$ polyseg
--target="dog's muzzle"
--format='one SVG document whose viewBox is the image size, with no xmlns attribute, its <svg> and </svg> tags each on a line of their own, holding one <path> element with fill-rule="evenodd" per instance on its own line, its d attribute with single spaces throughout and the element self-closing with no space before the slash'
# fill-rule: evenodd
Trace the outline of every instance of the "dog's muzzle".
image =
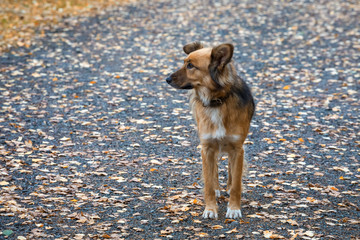
<svg viewBox="0 0 360 240">
<path fill-rule="evenodd" d="M 184 89 L 186 90 L 191 89 L 193 88 L 192 84 L 189 83 L 184 86 L 181 86 L 177 84 L 177 77 L 172 74 L 170 76 L 166 78 L 166 82 L 171 86 L 177 89 Z"/>
<path fill-rule="evenodd" d="M 166 81 L 169 85 L 172 81 L 172 78 L 171 75 L 166 78 Z"/>
</svg>

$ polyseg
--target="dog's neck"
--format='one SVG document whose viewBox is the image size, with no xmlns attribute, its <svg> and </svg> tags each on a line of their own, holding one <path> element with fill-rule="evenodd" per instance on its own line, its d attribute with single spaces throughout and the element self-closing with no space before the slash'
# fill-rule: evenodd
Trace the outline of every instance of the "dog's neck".
<svg viewBox="0 0 360 240">
<path fill-rule="evenodd" d="M 225 103 L 227 99 L 230 95 L 231 94 L 227 94 L 226 96 L 219 98 L 211 99 L 209 103 L 205 105 L 203 102 L 203 105 L 205 107 L 219 107 Z"/>
<path fill-rule="evenodd" d="M 202 103 L 203 107 L 219 107 L 224 104 L 231 94 L 231 91 L 224 91 L 224 93 L 220 95 L 213 95 L 209 89 L 199 89 L 199 90 L 195 92 L 195 99 L 200 102 Z"/>
</svg>

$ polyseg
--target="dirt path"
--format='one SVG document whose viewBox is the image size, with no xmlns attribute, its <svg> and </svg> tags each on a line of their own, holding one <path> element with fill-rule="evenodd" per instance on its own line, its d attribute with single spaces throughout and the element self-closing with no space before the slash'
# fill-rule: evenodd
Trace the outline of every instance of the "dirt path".
<svg viewBox="0 0 360 240">
<path fill-rule="evenodd" d="M 205 0 L 198 4 L 193 1 L 152 1 L 123 6 L 92 18 L 80 17 L 65 19 L 58 28 L 46 33 L 33 47 L 15 49 L 0 56 L 0 233 L 0 239 L 189 239 L 206 238 L 282 239 L 358 239 L 360 230 L 360 163 L 360 121 L 359 116 L 360 52 L 360 10 L 355 1 L 249 1 L 225 1 L 221 4 Z M 207 46 L 230 41 L 235 45 L 234 59 L 239 73 L 250 85 L 258 106 L 247 143 L 249 170 L 242 206 L 243 218 L 239 221 L 225 220 L 227 196 L 224 190 L 219 202 L 219 220 L 202 220 L 203 205 L 199 143 L 188 104 L 186 93 L 172 89 L 165 83 L 165 77 L 180 65 L 184 56 L 182 46 L 187 43 L 202 40 Z M 219 162 L 221 187 L 225 188 L 227 159 Z"/>
</svg>

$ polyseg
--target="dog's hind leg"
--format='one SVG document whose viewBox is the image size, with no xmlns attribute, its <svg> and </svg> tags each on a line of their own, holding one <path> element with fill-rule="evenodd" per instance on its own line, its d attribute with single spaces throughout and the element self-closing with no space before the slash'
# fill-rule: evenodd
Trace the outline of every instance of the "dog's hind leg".
<svg viewBox="0 0 360 240">
<path fill-rule="evenodd" d="M 201 152 L 202 156 L 203 169 L 204 187 L 205 208 L 203 215 L 204 218 L 218 218 L 216 199 L 216 191 L 217 185 L 215 184 L 217 171 L 217 156 L 218 152 L 213 145 L 209 146 L 210 145 L 204 145 Z"/>
<path fill-rule="evenodd" d="M 230 193 L 230 191 L 232 183 L 232 176 L 231 169 L 232 169 L 231 165 L 232 161 L 231 162 L 230 157 L 229 155 L 228 166 L 228 177 L 227 184 L 227 188 L 226 190 L 229 195 Z"/>
<path fill-rule="evenodd" d="M 220 189 L 219 178 L 218 169 L 218 165 L 216 161 L 216 167 L 215 165 L 216 171 L 214 178 L 215 193 L 216 197 L 220 197 Z"/>
</svg>

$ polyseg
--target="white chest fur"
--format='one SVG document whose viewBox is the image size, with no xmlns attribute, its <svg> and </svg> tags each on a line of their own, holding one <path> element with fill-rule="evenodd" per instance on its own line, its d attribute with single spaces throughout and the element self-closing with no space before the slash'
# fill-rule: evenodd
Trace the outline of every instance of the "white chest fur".
<svg viewBox="0 0 360 240">
<path fill-rule="evenodd" d="M 205 110 L 205 113 L 210 120 L 213 125 L 214 126 L 213 131 L 206 132 L 201 134 L 200 138 L 203 140 L 224 140 L 224 142 L 222 143 L 231 142 L 236 142 L 240 139 L 240 135 L 230 134 L 226 132 L 226 127 L 225 129 L 220 109 L 218 108 L 209 108 Z"/>
<path fill-rule="evenodd" d="M 225 138 L 226 134 L 226 130 L 224 126 L 223 121 L 220 110 L 219 108 L 207 108 L 205 112 L 211 121 L 214 126 L 214 130 L 213 131 L 208 133 L 202 134 L 201 138 L 204 139 L 220 139 Z"/>
</svg>

